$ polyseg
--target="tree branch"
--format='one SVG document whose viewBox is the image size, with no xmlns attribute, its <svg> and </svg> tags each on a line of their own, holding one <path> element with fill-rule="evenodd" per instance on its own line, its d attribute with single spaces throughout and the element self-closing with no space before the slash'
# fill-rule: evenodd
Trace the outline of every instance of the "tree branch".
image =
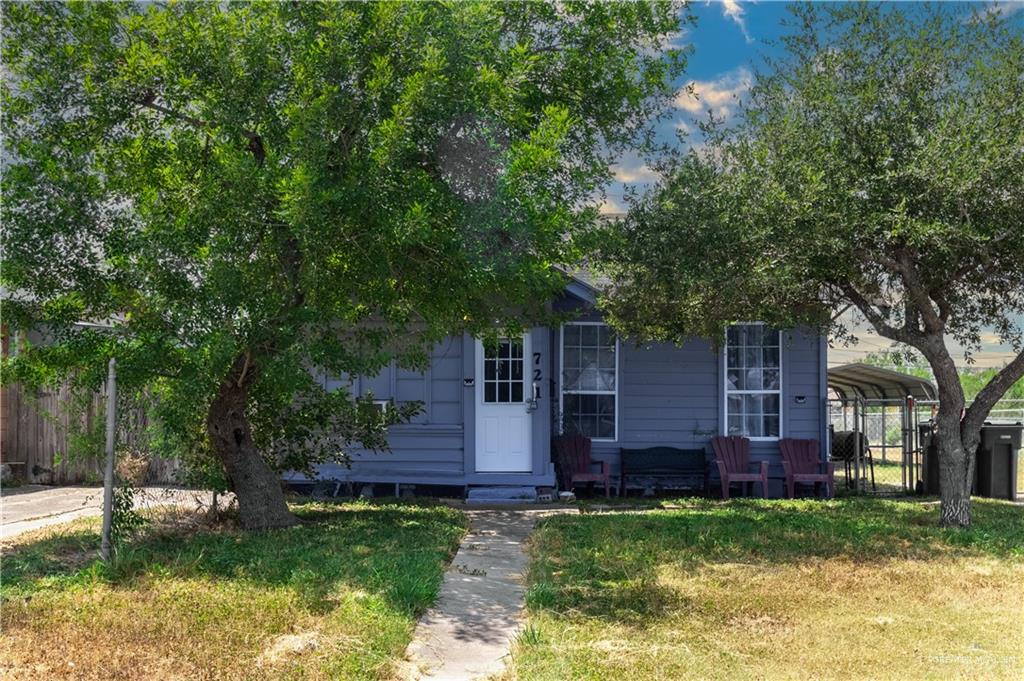
<svg viewBox="0 0 1024 681">
<path fill-rule="evenodd" d="M 903 302 L 904 328 L 908 330 L 919 332 L 921 328 L 920 319 L 920 313 L 916 307 L 912 299 L 905 290 Z"/>
<path fill-rule="evenodd" d="M 241 388 L 242 387 L 248 371 L 250 363 L 251 358 L 251 354 L 249 350 L 246 350 L 244 357 L 244 362 L 236 382 L 237 387 Z"/>
<path fill-rule="evenodd" d="M 929 293 L 929 297 L 936 302 L 939 309 L 939 318 L 945 328 L 946 323 L 948 323 L 952 313 L 952 308 L 947 298 L 939 292 L 931 291 Z"/>
<path fill-rule="evenodd" d="M 192 116 L 180 113 L 155 102 L 155 96 L 151 94 L 140 102 L 140 106 L 162 113 L 170 117 L 180 120 L 200 129 L 213 128 L 212 124 Z"/>
<path fill-rule="evenodd" d="M 978 394 L 965 413 L 961 428 L 962 432 L 970 432 L 981 427 L 992 408 L 1001 399 L 1014 383 L 1024 377 L 1024 351 L 1022 351 L 1009 363 L 998 372 Z"/>
<path fill-rule="evenodd" d="M 880 335 L 897 341 L 916 346 L 912 341 L 907 325 L 910 320 L 905 320 L 904 328 L 898 328 L 893 326 L 883 318 L 870 302 L 858 291 L 851 285 L 847 283 L 840 283 L 839 287 L 847 298 L 855 305 Z"/>
<path fill-rule="evenodd" d="M 153 110 L 186 123 L 200 129 L 207 130 L 215 128 L 213 124 L 190 115 L 181 113 L 157 103 L 153 94 L 148 94 L 145 98 L 140 101 L 140 106 Z M 243 129 L 242 134 L 249 140 L 248 149 L 253 155 L 259 165 L 262 165 L 266 156 L 265 148 L 261 137 L 258 133 Z"/>
<path fill-rule="evenodd" d="M 902 248 L 897 254 L 896 265 L 897 271 L 902 279 L 909 298 L 913 303 L 925 326 L 925 330 L 934 333 L 942 333 L 944 325 L 939 315 L 937 314 L 925 287 L 918 274 L 909 252 Z"/>
</svg>

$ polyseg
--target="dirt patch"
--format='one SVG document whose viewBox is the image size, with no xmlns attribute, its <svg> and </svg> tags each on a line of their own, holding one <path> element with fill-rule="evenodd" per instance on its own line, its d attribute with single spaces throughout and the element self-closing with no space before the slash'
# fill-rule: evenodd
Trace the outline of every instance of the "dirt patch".
<svg viewBox="0 0 1024 681">
<path fill-rule="evenodd" d="M 296 657 L 315 652 L 321 647 L 321 640 L 318 632 L 313 631 L 296 634 L 290 634 L 279 636 L 271 640 L 270 644 L 266 647 L 257 660 L 257 665 L 261 667 L 268 666 L 273 666 Z"/>
<path fill-rule="evenodd" d="M 788 632 L 790 625 L 785 619 L 762 613 L 751 613 L 730 617 L 729 624 L 732 628 L 747 632 L 753 636 L 769 636 Z"/>
<path fill-rule="evenodd" d="M 75 570 L 91 562 L 96 559 L 98 555 L 98 551 L 94 549 L 88 550 L 72 550 L 59 552 L 53 557 L 59 562 L 63 568 L 70 570 Z"/>
</svg>

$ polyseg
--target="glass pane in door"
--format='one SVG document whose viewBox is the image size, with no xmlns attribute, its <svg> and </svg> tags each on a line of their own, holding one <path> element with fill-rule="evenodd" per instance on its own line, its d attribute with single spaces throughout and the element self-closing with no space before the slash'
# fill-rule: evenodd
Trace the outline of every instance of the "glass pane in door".
<svg viewBox="0 0 1024 681">
<path fill-rule="evenodd" d="M 497 344 L 484 343 L 484 403 L 522 403 L 525 392 L 523 383 L 525 371 L 522 341 L 517 339 L 500 339 Z"/>
</svg>

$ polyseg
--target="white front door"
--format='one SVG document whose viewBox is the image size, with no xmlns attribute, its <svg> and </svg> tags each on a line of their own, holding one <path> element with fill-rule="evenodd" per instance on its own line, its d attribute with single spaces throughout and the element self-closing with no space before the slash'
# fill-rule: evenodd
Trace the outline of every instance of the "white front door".
<svg viewBox="0 0 1024 681">
<path fill-rule="evenodd" d="M 531 415 L 527 409 L 527 401 L 530 397 L 528 375 L 530 351 L 529 334 L 521 338 L 501 338 L 496 345 L 476 341 L 476 367 L 475 386 L 476 408 L 476 472 L 532 472 L 531 441 Z"/>
</svg>

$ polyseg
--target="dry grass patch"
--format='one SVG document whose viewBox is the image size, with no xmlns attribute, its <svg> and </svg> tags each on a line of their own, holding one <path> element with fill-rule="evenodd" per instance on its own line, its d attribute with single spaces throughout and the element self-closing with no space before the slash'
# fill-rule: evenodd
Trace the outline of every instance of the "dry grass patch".
<svg viewBox="0 0 1024 681">
<path fill-rule="evenodd" d="M 109 566 L 95 560 L 96 520 L 82 521 L 60 530 L 41 533 L 4 548 L 0 652 L 0 677 L 19 679 L 54 678 L 79 679 L 389 678 L 408 641 L 417 615 L 434 600 L 445 566 L 465 531 L 463 514 L 447 507 L 357 504 L 335 506 L 308 504 L 294 509 L 306 522 L 294 528 L 250 534 L 230 527 L 151 526 Z"/>
<path fill-rule="evenodd" d="M 935 508 L 913 501 L 849 499 L 829 502 L 699 501 L 673 511 L 556 517 L 545 521 L 533 538 L 528 597 L 529 623 L 515 649 L 509 677 L 531 679 L 1017 679 L 1024 662 L 1024 507 L 978 500 L 975 527 L 967 532 L 936 528 Z"/>
</svg>

